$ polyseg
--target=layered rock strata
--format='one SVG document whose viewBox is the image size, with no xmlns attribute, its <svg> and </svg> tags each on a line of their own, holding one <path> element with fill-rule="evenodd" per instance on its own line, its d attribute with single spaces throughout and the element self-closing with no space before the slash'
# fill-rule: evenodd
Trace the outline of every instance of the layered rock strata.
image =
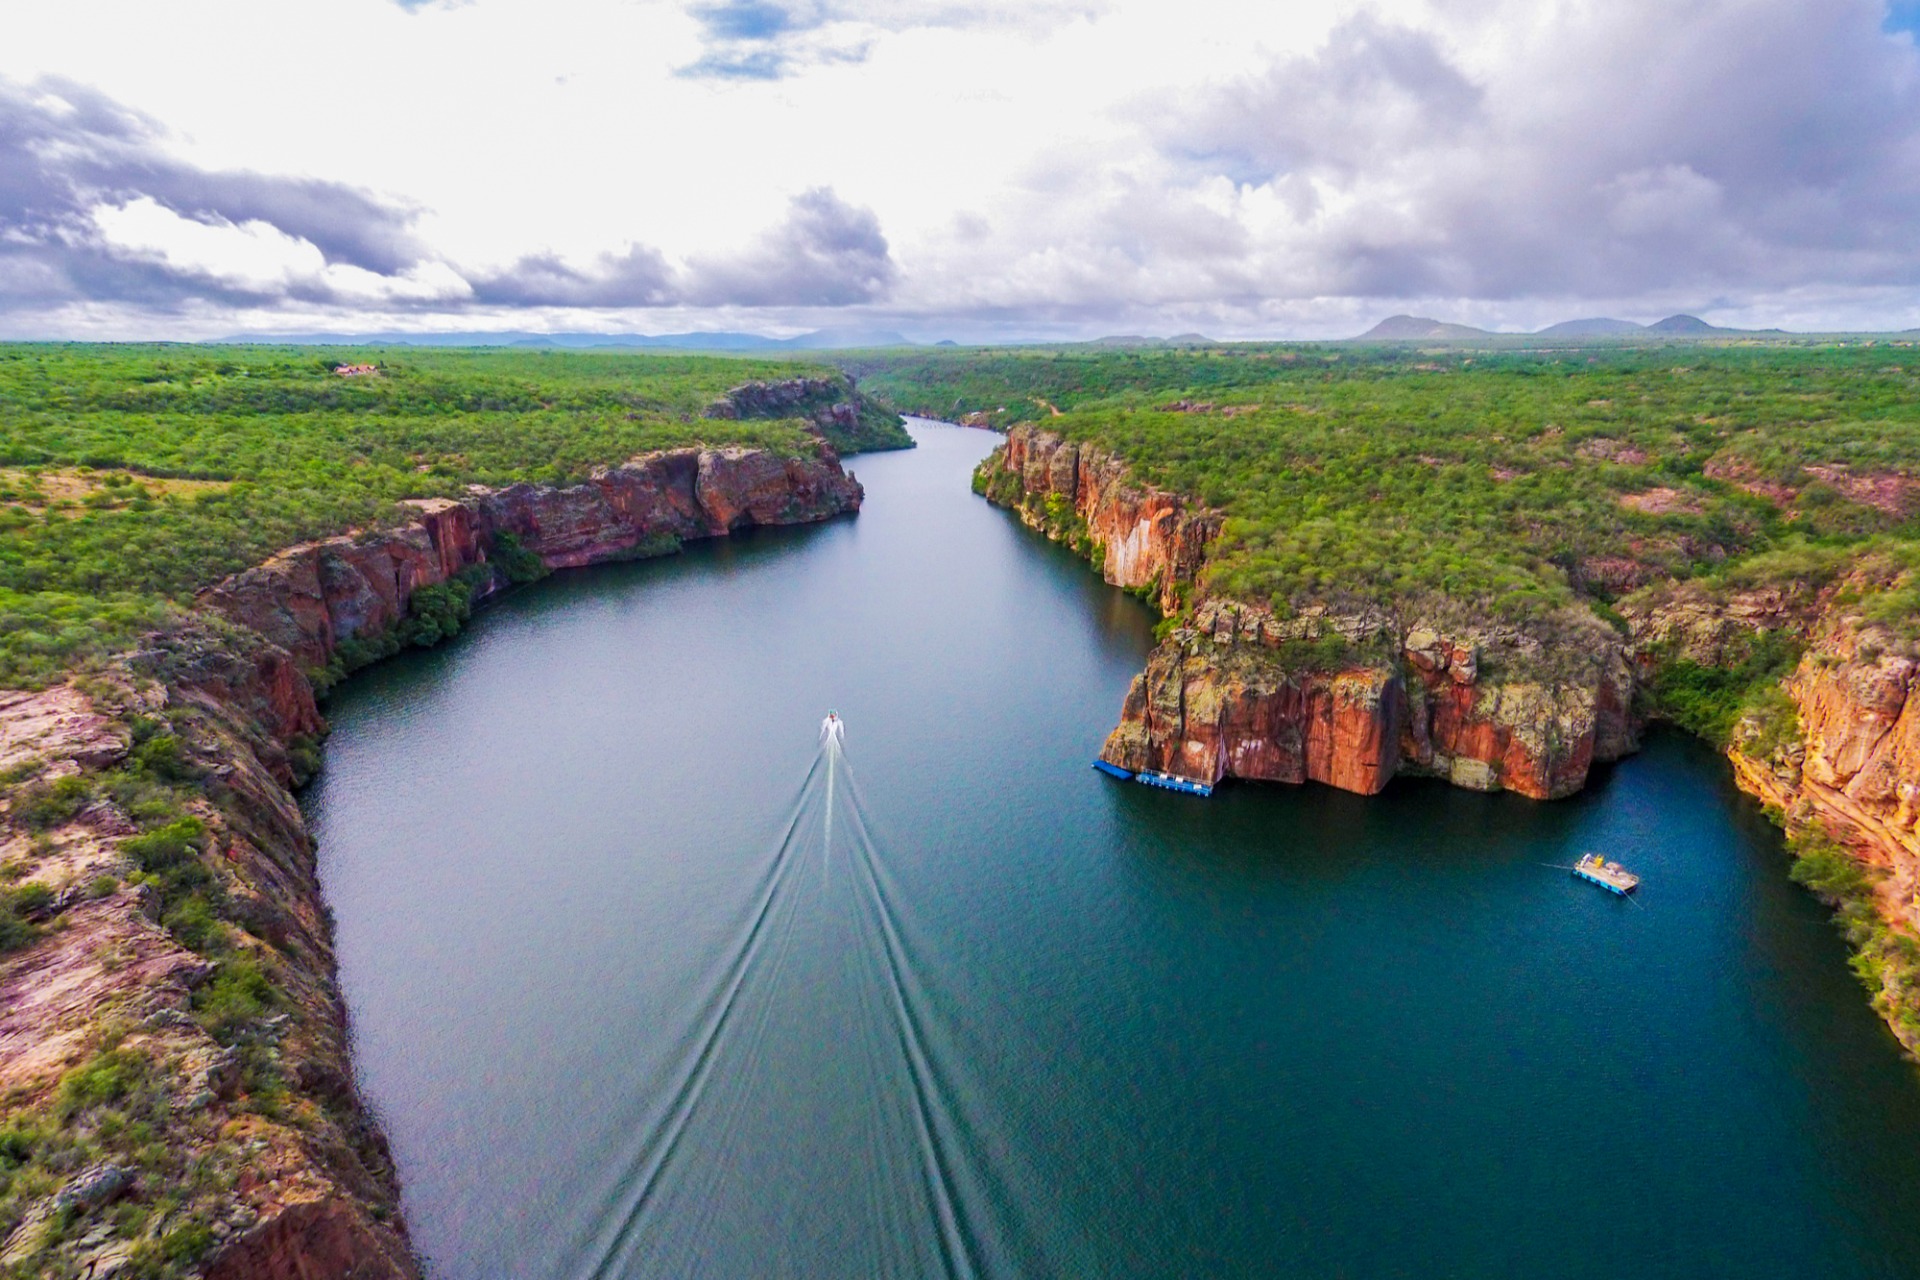
<svg viewBox="0 0 1920 1280">
<path fill-rule="evenodd" d="M 523 485 L 475 494 L 463 502 L 443 499 L 415 503 L 417 517 L 398 528 L 373 534 L 348 535 L 296 546 L 200 592 L 197 603 L 257 633 L 308 667 L 324 667 L 344 641 L 386 631 L 404 616 L 413 592 L 489 562 L 504 533 L 551 569 L 664 553 L 689 540 L 719 536 L 750 526 L 800 523 L 858 509 L 863 491 L 823 440 L 810 457 L 784 458 L 754 448 L 682 449 L 659 452 L 595 472 L 586 483 L 566 487 Z"/>
<path fill-rule="evenodd" d="M 159 1123 L 165 1169 L 197 1169 L 193 1179 L 121 1167 L 78 1170 L 0 1241 L 0 1265 L 77 1275 L 129 1274 L 204 1241 L 195 1269 L 210 1277 L 256 1280 L 405 1280 L 419 1275 L 399 1214 L 398 1180 L 384 1140 L 355 1090 L 329 920 L 319 894 L 313 843 L 291 791 L 306 738 L 324 729 L 309 674 L 329 665 L 345 643 L 380 638 L 406 619 L 416 591 L 460 578 L 482 594 L 502 582 L 493 560 L 506 538 L 551 569 L 657 553 L 750 526 L 816 521 L 859 509 L 863 491 L 823 440 L 809 457 L 782 457 L 751 449 L 684 449 L 646 455 L 569 487 L 516 486 L 455 501 L 422 502 L 403 525 L 294 547 L 201 593 L 199 611 L 88 679 L 33 693 L 0 693 L 0 769 L 35 781 L 9 791 L 0 812 L 0 855 L 12 888 L 44 886 L 36 940 L 0 959 L 0 1094 L 12 1115 L 49 1115 L 72 1101 L 76 1071 L 109 1055 Z M 104 777 L 140 749 L 133 725 L 163 726 L 178 755 L 169 766 L 193 777 L 184 855 L 198 860 L 195 881 L 231 924 L 215 960 L 182 944 L 183 927 L 122 843 L 141 829 L 104 784 L 77 811 L 30 810 L 29 796 L 57 797 L 59 780 Z M 206 995 L 222 974 L 258 969 L 278 992 L 252 1020 L 222 1025 Z M 142 1235 L 127 1239 L 106 1225 L 106 1196 L 144 1209 Z"/>
<path fill-rule="evenodd" d="M 1591 646 L 1569 672 L 1555 680 L 1496 675 L 1484 667 L 1490 653 L 1510 662 L 1527 647 L 1517 633 L 1486 629 L 1452 637 L 1398 618 L 1316 614 L 1281 621 L 1264 609 L 1210 600 L 1193 612 L 1193 625 L 1176 629 L 1157 647 L 1126 697 L 1120 722 L 1103 747 L 1102 758 L 1131 770 L 1154 769 L 1213 783 L 1228 777 L 1294 783 L 1311 780 L 1362 794 L 1377 793 L 1397 774 L 1436 777 L 1475 791 L 1509 790 L 1534 798 L 1559 798 L 1581 790 L 1592 763 L 1620 758 L 1637 746 L 1632 674 L 1620 637 L 1599 623 L 1590 629 Z M 1371 660 L 1325 664 L 1310 654 L 1315 641 L 1338 636 L 1344 648 L 1379 655 Z"/>
<path fill-rule="evenodd" d="M 1150 595 L 1165 612 L 1172 612 L 1198 574 L 1210 545 L 1221 529 L 1221 517 L 1172 494 L 1134 482 L 1124 461 L 1098 448 L 1064 440 L 1059 435 L 1022 427 L 1011 431 L 1004 446 L 982 466 L 990 497 L 1015 509 L 1025 522 L 1056 537 L 1065 536 L 1096 557 L 1106 581 Z"/>
<path fill-rule="evenodd" d="M 1882 929 L 1848 928 L 1859 955 L 1854 967 L 1873 993 L 1875 1005 L 1910 1052 L 1920 1055 L 1920 664 L 1888 628 L 1863 619 L 1844 588 L 1830 593 L 1810 629 L 1808 647 L 1783 687 L 1794 713 L 1785 730 L 1750 715 L 1736 730 L 1728 752 L 1739 786 L 1768 805 L 1791 834 L 1817 831 L 1833 841 L 1865 872 L 1858 893 L 1877 917 Z"/>
<path fill-rule="evenodd" d="M 1341 613 L 1316 609 L 1287 619 L 1245 602 L 1209 599 L 1189 608 L 1191 623 L 1168 634 L 1135 681 L 1101 757 L 1124 768 L 1162 770 L 1213 784 L 1228 777 L 1297 783 L 1310 780 L 1369 795 L 1398 773 L 1434 776 L 1477 790 L 1510 790 L 1541 799 L 1579 791 L 1591 765 L 1633 751 L 1639 727 L 1632 714 L 1634 679 L 1625 638 L 1595 618 L 1571 614 L 1557 622 L 1573 639 L 1566 652 L 1548 654 L 1533 636 L 1493 626 L 1447 632 L 1431 621 L 1367 609 Z M 1108 582 L 1145 591 L 1170 615 L 1190 600 L 1222 518 L 1175 495 L 1134 482 L 1124 461 L 1096 448 L 1022 426 L 982 468 L 982 491 L 1018 511 L 1024 521 L 1078 547 L 1097 562 Z"/>
</svg>

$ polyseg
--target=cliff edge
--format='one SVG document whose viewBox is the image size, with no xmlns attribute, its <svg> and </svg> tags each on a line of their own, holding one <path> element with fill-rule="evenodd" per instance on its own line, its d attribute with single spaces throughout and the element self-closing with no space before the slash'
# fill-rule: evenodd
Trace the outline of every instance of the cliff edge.
<svg viewBox="0 0 1920 1280">
<path fill-rule="evenodd" d="M 1198 597 L 1208 548 L 1222 529 L 1222 516 L 1182 497 L 1133 483 L 1122 458 L 1035 428 L 1019 426 L 983 465 L 975 484 L 983 494 L 1098 563 L 1107 580 L 1152 598 L 1172 623 L 1133 684 L 1101 758 L 1128 769 L 1158 769 L 1213 784 L 1229 777 L 1295 783 L 1311 780 L 1364 794 L 1376 793 L 1396 774 L 1438 777 L 1474 790 L 1510 790 L 1539 799 L 1579 791 L 1593 762 L 1616 759 L 1636 748 L 1640 727 L 1628 638 L 1596 617 L 1574 610 L 1557 617 L 1551 639 L 1514 627 L 1448 625 L 1448 621 L 1374 607 L 1310 608 L 1282 617 L 1267 604 Z"/>
<path fill-rule="evenodd" d="M 568 487 L 524 485 L 417 503 L 396 526 L 298 545 L 200 592 L 196 608 L 101 670 L 45 690 L 0 693 L 0 768 L 11 785 L 0 808 L 0 1103 L 0 1274 L 25 1277 L 206 1276 L 213 1280 L 408 1280 L 419 1275 L 399 1212 L 399 1182 L 383 1136 L 357 1093 L 313 841 L 290 789 L 314 767 L 322 722 L 314 686 L 407 643 L 429 644 L 457 628 L 474 601 L 549 569 L 672 552 L 683 542 L 746 528 L 822 520 L 859 509 L 863 491 L 823 437 L 808 455 L 785 457 L 749 448 L 679 449 L 644 455 Z"/>
</svg>

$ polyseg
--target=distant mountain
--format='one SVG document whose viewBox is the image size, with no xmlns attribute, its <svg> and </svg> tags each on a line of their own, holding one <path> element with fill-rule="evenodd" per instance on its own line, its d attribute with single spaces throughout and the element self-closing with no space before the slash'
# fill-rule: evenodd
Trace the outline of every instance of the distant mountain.
<svg viewBox="0 0 1920 1280">
<path fill-rule="evenodd" d="M 1563 321 L 1538 331 L 1536 336 L 1559 337 L 1612 336 L 1645 332 L 1647 327 L 1634 322 L 1602 317 Z"/>
<path fill-rule="evenodd" d="M 784 340 L 751 333 L 720 331 L 652 335 L 632 334 L 496 332 L 239 334 L 218 341 L 254 344 L 372 346 L 504 346 L 577 349 L 614 348 L 731 351 L 906 346 L 915 345 L 908 339 L 894 331 L 840 329 L 815 331 Z"/>
<path fill-rule="evenodd" d="M 1753 335 L 1779 335 L 1789 332 L 1780 328 L 1748 329 L 1714 326 L 1692 315 L 1681 314 L 1666 318 L 1647 327 L 1648 332 L 1676 336 Z"/>
<path fill-rule="evenodd" d="M 1132 334 L 1105 336 L 1088 341 L 1085 345 L 1108 347 L 1143 347 L 1148 348 L 1205 345 L 1215 345 L 1214 341 L 1202 334 L 1189 332 L 1166 338 Z"/>
<path fill-rule="evenodd" d="M 1679 313 L 1647 326 L 1647 331 L 1661 334 L 1691 336 L 1733 333 L 1740 331 L 1713 326 L 1694 316 Z"/>
<path fill-rule="evenodd" d="M 1750 330 L 1714 326 L 1694 316 L 1682 314 L 1669 317 L 1649 326 L 1609 317 L 1595 317 L 1565 321 L 1544 328 L 1529 336 L 1551 338 L 1624 338 L 1637 336 L 1671 338 L 1769 334 L 1784 333 L 1781 329 Z M 1492 331 L 1415 316 L 1397 315 L 1380 322 L 1357 340 L 1414 341 L 1473 339 L 1502 336 Z"/>
<path fill-rule="evenodd" d="M 1477 338 L 1493 336 L 1491 331 L 1464 325 L 1443 322 L 1429 318 L 1406 315 L 1395 315 L 1381 321 L 1356 340 L 1420 340 Z"/>
<path fill-rule="evenodd" d="M 789 339 L 774 341 L 773 346 L 810 349 L 834 349 L 900 347 L 918 345 L 896 331 L 844 328 L 820 330 Z"/>
</svg>

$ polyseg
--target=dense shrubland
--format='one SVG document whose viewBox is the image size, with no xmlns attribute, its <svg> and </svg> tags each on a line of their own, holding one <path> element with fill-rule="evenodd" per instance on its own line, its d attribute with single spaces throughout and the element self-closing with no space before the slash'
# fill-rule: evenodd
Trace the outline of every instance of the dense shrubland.
<svg viewBox="0 0 1920 1280">
<path fill-rule="evenodd" d="M 725 358 L 617 354 L 413 349 L 367 353 L 275 347 L 0 345 L 0 688 L 43 682 L 80 659 L 121 648 L 197 588 L 297 541 L 402 519 L 395 503 L 408 498 L 463 495 L 468 485 L 572 481 L 639 452 L 700 442 L 802 450 L 806 441 L 799 422 L 703 418 L 706 407 L 741 382 L 818 374 L 817 367 Z M 333 368 L 347 362 L 377 363 L 376 375 L 341 377 Z M 868 411 L 842 446 L 872 443 Z"/>
<path fill-rule="evenodd" d="M 1265 347 L 1127 351 L 1075 349 L 853 357 L 847 366 L 898 406 L 953 417 L 976 413 L 998 426 L 1027 422 L 1111 449 L 1128 459 L 1141 479 L 1215 505 L 1228 516 L 1205 589 L 1289 611 L 1314 602 L 1414 604 L 1429 612 L 1547 627 L 1569 605 L 1600 610 L 1645 584 L 1695 577 L 1718 587 L 1835 573 L 1869 553 L 1893 566 L 1897 588 L 1868 602 L 1871 611 L 1906 630 L 1916 629 L 1914 568 L 1920 529 L 1920 354 L 1912 343 L 1730 346 L 1673 344 L 1528 351 L 1495 348 Z"/>
</svg>

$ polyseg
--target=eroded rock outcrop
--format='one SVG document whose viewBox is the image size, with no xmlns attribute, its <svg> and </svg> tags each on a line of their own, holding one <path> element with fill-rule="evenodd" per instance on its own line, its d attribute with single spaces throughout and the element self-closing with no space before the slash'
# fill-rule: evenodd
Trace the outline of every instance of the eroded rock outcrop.
<svg viewBox="0 0 1920 1280">
<path fill-rule="evenodd" d="M 106 1229 L 97 1168 L 79 1170 L 0 1240 L 5 1262 L 54 1274 L 144 1274 L 195 1231 L 212 1245 L 206 1260 L 224 1266 L 223 1244 L 315 1204 L 327 1205 L 344 1248 L 271 1269 L 244 1268 L 222 1274 L 401 1278 L 417 1276 L 399 1217 L 398 1182 L 385 1140 L 353 1090 L 345 1007 L 337 987 L 331 930 L 320 896 L 312 841 L 285 781 L 284 748 L 251 709 L 273 704 L 271 690 L 244 687 L 253 662 L 235 657 L 220 695 L 170 677 L 193 672 L 218 633 L 167 640 L 49 695 L 86 710 L 32 741 L 37 760 L 70 760 L 99 739 L 93 723 L 164 722 L 180 746 L 175 768 L 193 773 L 200 785 L 175 826 L 179 847 L 135 856 L 126 841 L 139 829 L 105 789 L 69 817 L 29 818 L 22 810 L 49 775 L 9 794 L 0 810 L 0 855 L 20 884 L 43 886 L 50 900 L 37 941 L 0 958 L 0 1091 L 14 1117 L 74 1106 L 74 1079 L 109 1070 L 101 1096 L 150 1130 L 113 1190 L 135 1208 L 130 1235 Z M 217 897 L 233 926 L 210 956 L 182 941 L 208 928 L 161 886 L 190 860 L 199 897 Z M 65 1142 L 66 1128 L 42 1126 L 39 1142 Z M 234 975 L 255 973 L 269 985 L 236 988 Z M 259 1001 L 244 1026 L 234 1003 Z"/>
<path fill-rule="evenodd" d="M 1123 705 L 1121 722 L 1103 747 L 1103 758 L 1130 769 L 1158 769 L 1212 783 L 1227 777 L 1295 783 L 1313 781 L 1364 794 L 1377 793 L 1396 774 L 1433 776 L 1473 790 L 1510 790 L 1535 798 L 1563 797 L 1582 788 L 1590 765 L 1634 750 L 1638 727 L 1631 714 L 1633 678 L 1621 639 L 1599 623 L 1590 628 L 1592 647 L 1557 680 L 1519 678 L 1482 669 L 1491 654 L 1496 670 L 1524 656 L 1523 636 L 1491 629 L 1451 638 L 1383 612 L 1277 619 L 1267 610 L 1232 602 L 1208 601 L 1156 648 Z M 1327 663 L 1316 654 L 1315 642 L 1337 636 L 1340 651 L 1378 654 L 1375 661 Z"/>
<path fill-rule="evenodd" d="M 548 568 L 569 568 L 672 551 L 685 541 L 722 535 L 748 526 L 803 523 L 858 509 L 863 490 L 823 440 L 809 457 L 786 457 L 748 448 L 680 449 L 654 453 L 594 473 L 586 483 L 569 486 L 520 485 L 476 494 L 466 501 L 438 500 L 413 504 L 418 516 L 398 529 L 342 536 L 294 547 L 200 592 L 197 603 L 256 633 L 309 668 L 324 668 L 344 641 L 388 631 L 405 616 L 414 592 L 490 562 L 504 533 Z M 289 705 L 283 718 L 297 721 L 302 713 Z"/>
<path fill-rule="evenodd" d="M 1134 482 L 1123 460 L 1095 447 L 1064 440 L 1056 434 L 1021 427 L 1010 432 L 1005 446 L 986 465 L 992 498 L 1014 508 L 1025 522 L 1054 536 L 1082 544 L 1080 549 L 1098 557 L 1104 577 L 1115 585 L 1148 592 L 1167 613 L 1177 608 L 1182 593 L 1197 578 L 1208 548 L 1221 529 L 1221 516 L 1173 494 Z"/>
<path fill-rule="evenodd" d="M 1625 638 L 1597 619 L 1569 610 L 1552 645 L 1512 628 L 1451 629 L 1378 609 L 1312 610 L 1288 619 L 1246 602 L 1205 599 L 1190 609 L 1191 621 L 1161 642 L 1130 691 L 1102 757 L 1125 768 L 1162 770 L 1213 783 L 1227 777 L 1298 783 L 1311 780 L 1370 795 L 1399 773 L 1435 776 L 1478 791 L 1506 789 L 1541 799 L 1580 790 L 1590 765 L 1634 750 L 1639 726 L 1632 715 L 1634 678 Z M 1106 451 L 1023 426 L 982 469 L 981 486 L 990 498 L 1017 509 L 1023 520 L 1095 558 L 1108 582 L 1145 591 L 1170 615 L 1192 600 L 1210 544 L 1222 528 L 1219 514 L 1133 480 L 1125 463 Z"/>
<path fill-rule="evenodd" d="M 733 388 L 707 406 L 703 416 L 719 419 L 801 419 L 835 447 L 848 452 L 910 448 L 913 442 L 896 415 L 883 409 L 857 392 L 852 381 L 841 374 L 767 381 L 752 381 Z"/>
</svg>

